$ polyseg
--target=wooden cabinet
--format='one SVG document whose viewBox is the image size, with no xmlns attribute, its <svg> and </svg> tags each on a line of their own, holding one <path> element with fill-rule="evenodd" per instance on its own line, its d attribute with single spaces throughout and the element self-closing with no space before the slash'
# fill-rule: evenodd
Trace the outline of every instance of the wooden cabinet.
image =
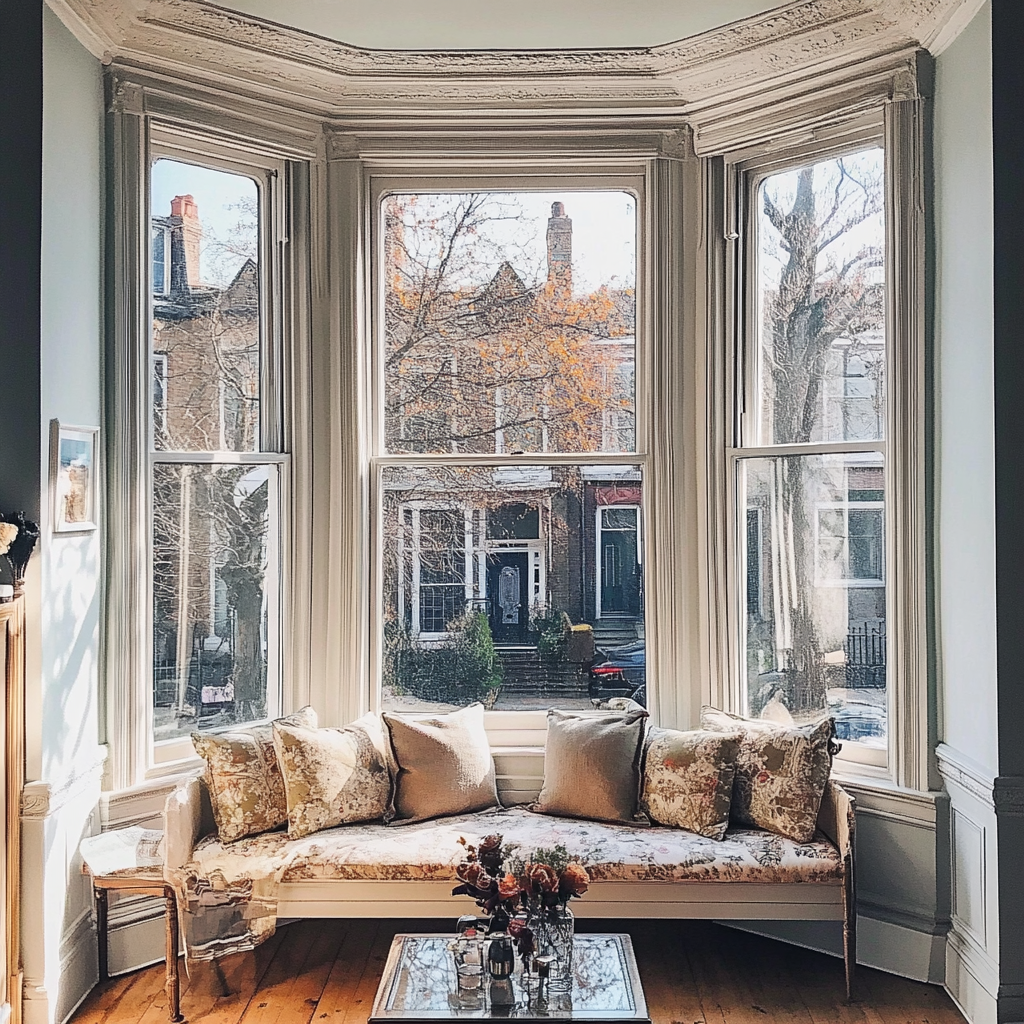
<svg viewBox="0 0 1024 1024">
<path fill-rule="evenodd" d="M 0 680 L 3 684 L 4 697 L 0 737 L 3 748 L 5 783 L 0 793 L 0 802 L 5 832 L 4 854 L 0 864 L 0 939 L 3 945 L 3 962 L 0 977 L 0 1024 L 21 1024 L 22 994 L 22 974 L 20 944 L 20 885 L 21 829 L 20 806 L 25 774 L 24 754 L 25 624 L 24 597 L 17 597 L 12 601 L 0 604 Z"/>
</svg>

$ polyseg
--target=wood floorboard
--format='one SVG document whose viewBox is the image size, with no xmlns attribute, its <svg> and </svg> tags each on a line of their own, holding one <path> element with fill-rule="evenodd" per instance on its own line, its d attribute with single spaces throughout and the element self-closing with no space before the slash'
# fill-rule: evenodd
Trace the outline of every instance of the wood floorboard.
<svg viewBox="0 0 1024 1024">
<path fill-rule="evenodd" d="M 187 995 L 182 998 L 182 1010 L 189 1021 L 201 1021 L 205 1024 L 237 1024 L 251 999 L 268 971 L 286 937 L 290 936 L 290 927 L 280 929 L 266 942 L 251 953 L 242 953 L 223 958 L 218 964 L 202 963 L 193 966 L 191 982 Z"/>
<path fill-rule="evenodd" d="M 677 931 L 674 935 L 663 936 L 640 928 L 631 932 L 649 1015 L 653 1020 L 670 1022 L 674 1024 L 706 1024 L 704 1010 L 700 1002 L 694 977 L 685 948 L 692 939 Z"/>
<path fill-rule="evenodd" d="M 162 993 L 165 980 L 164 964 L 159 964 L 149 968 L 113 978 L 97 986 L 74 1015 L 75 1024 L 118 1024 L 122 1021 L 140 1022 L 146 1009 L 156 996 Z"/>
<path fill-rule="evenodd" d="M 846 1005 L 841 960 L 703 921 L 647 921 L 609 922 L 579 921 L 581 931 L 627 931 L 632 935 L 649 1013 L 654 1024 L 965 1024 L 959 1012 L 943 990 L 862 967 L 858 971 L 858 1000 Z M 211 964 L 196 965 L 190 978 L 182 977 L 182 1011 L 187 1021 L 205 1024 L 364 1024 L 370 1012 L 393 936 L 401 932 L 438 932 L 451 928 L 451 921 L 393 920 L 309 920 L 282 926 L 274 937 L 254 952 L 226 958 L 220 963 L 221 976 Z M 168 1018 L 162 964 L 98 985 L 75 1014 L 69 1024 L 162 1024 Z"/>
<path fill-rule="evenodd" d="M 302 942 L 303 952 L 292 959 L 296 963 L 301 955 L 301 963 L 294 971 L 285 971 L 285 977 L 270 989 L 261 988 L 242 1016 L 240 1024 L 309 1024 L 347 931 L 348 922 L 342 920 L 304 921 L 302 925 L 312 925 L 307 943 Z"/>
<path fill-rule="evenodd" d="M 329 1021 L 333 1024 L 338 1024 L 350 1002 L 350 996 L 368 968 L 371 953 L 381 929 L 381 921 L 366 921 L 351 929 L 345 937 L 331 970 L 314 1012 L 314 1021 Z"/>
</svg>

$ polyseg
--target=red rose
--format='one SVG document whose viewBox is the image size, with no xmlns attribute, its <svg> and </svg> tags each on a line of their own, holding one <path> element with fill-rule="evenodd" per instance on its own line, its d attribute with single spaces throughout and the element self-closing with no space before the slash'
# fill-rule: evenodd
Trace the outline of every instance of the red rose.
<svg viewBox="0 0 1024 1024">
<path fill-rule="evenodd" d="M 564 895 L 581 896 L 586 892 L 589 886 L 589 875 L 582 865 L 574 862 L 567 865 L 559 878 L 559 892 Z"/>
<path fill-rule="evenodd" d="M 761 770 L 756 777 L 756 781 L 759 783 L 765 783 L 771 778 L 770 773 L 766 770 Z"/>
<path fill-rule="evenodd" d="M 531 864 L 526 867 L 526 876 L 533 890 L 540 893 L 547 893 L 554 892 L 558 886 L 558 877 L 552 868 L 545 864 Z"/>
<path fill-rule="evenodd" d="M 482 854 L 498 850 L 501 846 L 503 839 L 502 834 L 494 834 L 483 837 L 480 842 L 477 853 Z"/>
<path fill-rule="evenodd" d="M 512 900 L 519 896 L 522 891 L 517 880 L 513 874 L 508 873 L 498 880 L 498 889 L 499 895 L 502 900 Z"/>
<path fill-rule="evenodd" d="M 461 863 L 456 870 L 457 876 L 468 884 L 480 890 L 490 890 L 494 885 L 494 880 L 478 862 Z"/>
</svg>

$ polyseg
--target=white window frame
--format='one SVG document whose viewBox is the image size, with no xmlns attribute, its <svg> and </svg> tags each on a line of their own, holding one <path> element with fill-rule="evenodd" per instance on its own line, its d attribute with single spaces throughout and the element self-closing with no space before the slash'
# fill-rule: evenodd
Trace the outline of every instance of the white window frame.
<svg viewBox="0 0 1024 1024">
<path fill-rule="evenodd" d="M 164 256 L 163 261 L 163 279 L 160 283 L 160 289 L 156 289 L 156 280 L 153 281 L 153 294 L 160 297 L 166 297 L 170 291 L 171 269 L 172 262 L 171 255 L 171 230 L 165 226 L 151 228 L 154 233 L 158 231 L 162 234 Z M 150 258 L 151 274 L 155 267 L 153 261 L 152 248 L 153 240 L 151 236 L 150 241 Z"/>
<path fill-rule="evenodd" d="M 598 505 L 595 510 L 595 619 L 613 622 L 624 617 L 627 613 L 603 612 L 601 594 L 604 583 L 604 566 L 602 540 L 605 529 L 603 522 L 603 513 L 609 509 L 628 509 L 637 511 L 636 533 L 637 537 L 637 562 L 643 568 L 643 515 L 642 506 L 628 503 L 610 505 Z M 608 532 L 625 532 L 613 528 Z"/>
<path fill-rule="evenodd" d="M 285 169 L 280 159 L 226 153 L 222 147 L 201 142 L 161 128 L 151 130 L 148 169 L 163 158 L 239 175 L 253 181 L 257 189 L 259 215 L 260 293 L 258 321 L 260 334 L 260 448 L 254 452 L 157 450 L 151 426 L 149 432 L 148 478 L 152 497 L 152 475 L 157 465 L 227 466 L 243 465 L 275 467 L 269 474 L 267 569 L 264 598 L 267 603 L 267 720 L 278 716 L 282 705 L 284 660 L 281 643 L 287 627 L 281 620 L 281 594 L 286 576 L 281 552 L 287 549 L 287 538 L 281 535 L 287 522 L 289 458 L 283 450 L 283 426 L 279 419 L 282 403 L 274 397 L 282 388 L 280 364 L 273 341 L 275 332 L 275 305 L 280 292 L 280 241 L 275 230 L 281 219 L 276 207 L 283 200 L 275 183 L 283 180 Z M 149 748 L 148 772 L 160 772 L 168 768 L 176 770 L 196 756 L 189 736 L 160 741 L 154 740 L 152 699 L 147 702 Z M 221 381 L 218 391 L 219 441 L 224 442 L 224 389 Z M 152 643 L 153 617 L 152 587 L 149 591 L 147 635 Z M 151 566 L 153 529 L 149 531 L 149 558 Z M 150 192 L 146 175 L 146 197 Z M 147 216 L 153 216 L 146 202 Z"/>
<path fill-rule="evenodd" d="M 275 637 L 268 637 L 277 683 L 270 692 L 271 712 L 297 706 L 308 693 L 308 602 L 309 570 L 303 566 L 310 541 L 305 516 L 309 458 L 304 453 L 298 460 L 302 489 L 295 490 L 293 460 L 287 448 L 308 438 L 307 357 L 296 342 L 308 328 L 309 313 L 303 290 L 308 288 L 309 217 L 308 163 L 316 154 L 281 145 L 273 130 L 255 125 L 248 139 L 195 127 L 208 118 L 202 107 L 180 98 L 173 116 L 158 117 L 146 112 L 140 90 L 127 90 L 112 107 L 110 118 L 114 170 L 109 179 L 111 212 L 117 227 L 111 252 L 107 356 L 110 387 L 108 486 L 107 618 L 104 645 L 110 784 L 117 790 L 176 776 L 200 763 L 188 737 L 153 743 L 152 632 L 150 553 L 153 533 L 149 483 L 153 461 L 169 464 L 273 466 L 270 500 L 275 508 L 280 530 L 268 538 L 268 563 L 276 568 L 268 578 L 265 597 L 269 622 L 278 624 Z M 156 359 L 150 350 L 153 299 L 150 194 L 151 162 L 161 156 L 254 178 L 260 191 L 261 450 L 257 452 L 154 452 L 152 393 Z"/>
<path fill-rule="evenodd" d="M 359 199 L 358 231 L 346 232 L 345 245 L 332 248 L 345 293 L 360 295 L 361 308 L 375 308 L 380 286 L 372 276 L 375 223 L 381 197 L 390 192 L 417 191 L 612 189 L 632 192 L 638 199 L 638 326 L 652 341 L 637 362 L 638 423 L 638 456 L 614 453 L 448 456 L 442 460 L 452 465 L 504 464 L 524 466 L 637 464 L 644 466 L 644 536 L 659 544 L 663 563 L 676 569 L 659 575 L 660 600 L 648 590 L 647 615 L 663 640 L 648 653 L 649 664 L 673 664 L 672 680 L 686 680 L 652 695 L 652 713 L 666 725 L 689 723 L 696 710 L 696 656 L 687 643 L 695 633 L 697 577 L 681 554 L 685 544 L 692 560 L 694 531 L 678 524 L 680 479 L 695 468 L 678 442 L 693 404 L 679 401 L 685 386 L 693 393 L 694 376 L 682 373 L 685 361 L 692 359 L 696 317 L 690 307 L 683 316 L 683 295 L 692 300 L 694 291 L 681 287 L 681 261 L 666 255 L 679 253 L 685 234 L 694 250 L 698 191 L 697 160 L 663 159 L 649 136 L 599 136 L 599 156 L 581 159 L 577 147 L 552 154 L 541 136 L 529 135 L 497 162 L 483 132 L 477 143 L 480 159 L 446 158 L 426 139 L 401 152 L 368 152 L 355 161 L 350 152 L 329 163 L 327 188 L 332 200 Z M 359 369 L 342 380 L 342 404 L 361 411 L 356 429 L 369 441 L 348 463 L 349 481 L 365 494 L 371 518 L 345 546 L 350 565 L 365 565 L 370 525 L 379 530 L 382 469 L 389 465 L 436 461 L 434 456 L 388 456 L 383 453 L 383 424 L 370 415 L 383 383 L 375 378 L 370 346 L 379 342 L 364 322 L 338 334 L 338 360 Z M 355 599 L 363 602 L 362 628 L 349 647 L 346 669 L 367 681 L 361 693 L 348 700 L 344 714 L 353 716 L 379 706 L 380 651 L 375 609 L 381 608 L 380 545 L 368 569 L 371 582 Z M 488 712 L 486 725 L 494 743 L 544 744 L 545 712 Z M 678 306 L 657 298 L 674 292 Z M 684 194 L 691 206 L 683 218 Z"/>
<path fill-rule="evenodd" d="M 873 109 L 835 112 L 830 120 L 812 111 L 813 132 L 794 119 L 771 145 L 746 145 L 723 155 L 718 182 L 722 204 L 711 214 L 720 236 L 717 267 L 735 286 L 712 314 L 721 331 L 724 373 L 712 382 L 712 408 L 722 431 L 721 474 L 710 489 L 709 519 L 719 522 L 723 541 L 712 554 L 720 573 L 712 583 L 712 599 L 726 609 L 718 654 L 725 681 L 711 692 L 727 708 L 745 714 L 745 589 L 746 507 L 739 508 L 736 486 L 738 462 L 743 459 L 792 455 L 882 453 L 885 469 L 885 559 L 887 643 L 887 750 L 877 751 L 847 742 L 834 765 L 839 777 L 889 781 L 909 789 L 927 789 L 933 774 L 929 744 L 925 505 L 924 290 L 924 152 L 922 99 L 911 91 L 878 98 Z M 753 361 L 757 356 L 756 301 L 756 194 L 761 181 L 772 174 L 872 147 L 885 148 L 886 307 L 886 427 L 883 441 L 746 446 L 746 422 L 756 422 L 760 414 Z"/>
<path fill-rule="evenodd" d="M 930 761 L 925 582 L 924 115 L 914 61 L 898 54 L 866 78 L 859 70 L 734 107 L 710 104 L 690 112 L 690 123 L 675 115 L 641 122 L 631 114 L 561 108 L 518 120 L 512 103 L 499 128 L 489 112 L 464 112 L 454 128 L 448 111 L 407 110 L 400 131 L 385 117 L 340 121 L 235 99 L 132 67 L 111 70 L 107 367 L 109 405 L 107 583 L 103 655 L 111 786 L 118 790 L 173 771 L 150 767 L 147 720 L 149 660 L 138 597 L 147 585 L 139 551 L 149 533 L 141 490 L 148 410 L 140 406 L 139 381 L 149 381 L 147 299 L 152 290 L 145 173 L 150 125 L 180 129 L 181 136 L 222 147 L 227 155 L 268 153 L 287 161 L 292 183 L 282 237 L 290 240 L 283 323 L 288 372 L 284 393 L 294 487 L 286 504 L 289 572 L 284 710 L 313 702 L 325 725 L 342 725 L 370 708 L 372 684 L 370 532 L 374 527 L 369 445 L 372 183 L 381 176 L 488 175 L 497 165 L 513 174 L 636 173 L 647 186 L 640 265 L 651 270 L 638 296 L 649 346 L 637 374 L 650 384 L 649 409 L 638 408 L 638 428 L 649 440 L 644 500 L 648 663 L 664 682 L 651 696 L 652 717 L 666 727 L 692 728 L 702 701 L 740 710 L 734 657 L 736 570 L 725 457 L 733 415 L 732 346 L 737 278 L 734 178 L 739 161 L 785 152 L 786 162 L 868 122 L 877 136 L 882 123 L 888 157 L 887 185 L 894 307 L 888 323 L 899 339 L 899 357 L 886 382 L 890 416 L 897 421 L 887 465 L 895 490 L 888 491 L 887 559 L 900 571 L 889 583 L 896 609 L 887 619 L 892 687 L 888 768 L 851 771 L 857 778 L 920 791 L 940 783 Z M 491 712 L 487 726 L 494 745 L 543 744 L 543 714 Z"/>
</svg>

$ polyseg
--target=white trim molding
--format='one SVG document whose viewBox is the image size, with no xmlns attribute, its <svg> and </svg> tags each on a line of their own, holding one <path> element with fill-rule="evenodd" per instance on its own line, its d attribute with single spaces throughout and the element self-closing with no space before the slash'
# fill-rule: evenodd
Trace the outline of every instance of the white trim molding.
<svg viewBox="0 0 1024 1024">
<path fill-rule="evenodd" d="M 939 773 L 946 782 L 962 789 L 994 810 L 999 817 L 1024 815 L 1024 778 L 1017 776 L 1006 776 L 994 774 L 947 744 L 941 743 L 935 748 Z"/>
<path fill-rule="evenodd" d="M 963 0 L 801 0 L 680 40 L 649 47 L 551 50 L 368 50 L 195 0 L 50 0 L 67 27 L 101 60 L 141 65 L 216 85 L 255 88 L 320 117 L 401 108 L 451 113 L 468 107 L 560 109 L 679 110 L 729 101 L 763 103 L 763 92 L 800 81 L 805 89 L 810 79 L 839 66 L 849 67 L 882 53 L 911 50 L 945 38 L 945 24 L 962 17 Z"/>
</svg>

